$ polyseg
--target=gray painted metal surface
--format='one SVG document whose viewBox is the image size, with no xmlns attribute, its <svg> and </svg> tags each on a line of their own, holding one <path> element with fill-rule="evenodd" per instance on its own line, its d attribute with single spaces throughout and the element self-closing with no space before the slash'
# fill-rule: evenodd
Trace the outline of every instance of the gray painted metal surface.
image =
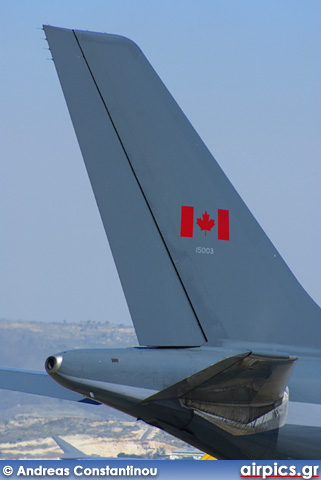
<svg viewBox="0 0 321 480">
<path fill-rule="evenodd" d="M 77 350 L 56 354 L 62 359 L 58 370 L 50 375 L 60 384 L 55 384 L 51 378 L 47 377 L 48 383 L 29 383 L 29 372 L 20 372 L 20 378 L 11 377 L 11 386 L 7 388 L 48 396 L 48 386 L 50 382 L 60 388 L 62 393 L 61 398 L 68 398 L 64 393 L 74 395 L 74 400 L 85 396 L 118 409 L 166 431 L 208 453 L 223 459 L 316 459 L 321 458 L 321 378 L 319 374 L 321 367 L 321 355 L 309 355 L 308 351 L 301 351 L 289 383 L 290 399 L 288 416 L 285 425 L 280 428 L 247 435 L 234 435 L 199 416 L 195 410 L 181 406 L 180 400 L 163 398 L 155 402 L 148 401 L 149 397 L 182 381 L 185 387 L 190 381 L 183 381 L 214 364 L 214 370 L 219 369 L 217 364 L 229 356 L 237 355 L 240 346 L 235 343 L 234 348 L 214 348 L 166 349 L 144 348 Z M 224 383 L 229 374 L 224 370 Z M 231 385 L 236 386 L 239 382 L 236 378 Z M 275 358 L 279 361 L 281 356 L 275 353 Z M 284 353 L 281 358 L 286 359 L 288 353 Z M 248 375 L 250 371 L 246 369 L 243 374 Z M 233 364 L 234 360 L 229 359 L 228 363 Z M 248 354 L 238 356 L 248 358 Z M 21 377 L 25 377 L 25 381 L 21 382 Z"/>
<path fill-rule="evenodd" d="M 286 370 L 294 360 L 286 353 L 263 356 L 263 370 L 255 364 L 247 366 L 241 360 L 251 361 L 251 354 L 234 355 L 232 350 L 202 347 L 186 349 L 147 349 L 139 348 L 117 349 L 76 350 L 57 354 L 62 361 L 58 370 L 53 373 L 47 372 L 61 385 L 141 419 L 170 433 L 204 451 L 219 458 L 242 459 L 276 459 L 280 458 L 315 459 L 321 458 L 321 430 L 319 418 L 321 414 L 321 375 L 313 376 L 321 369 L 321 355 L 313 356 L 301 353 L 289 382 L 290 401 L 287 406 L 291 411 L 291 417 L 283 416 L 284 425 L 279 428 L 270 428 L 270 423 L 266 422 L 266 431 L 261 431 L 260 421 L 250 432 L 245 421 L 241 428 L 235 421 L 239 431 L 232 430 L 225 413 L 223 417 L 225 425 L 217 421 L 217 415 L 212 422 L 201 414 L 211 409 L 234 406 L 237 415 L 243 400 L 247 397 L 245 404 L 256 407 L 270 404 L 273 389 L 279 389 L 280 382 L 288 380 L 289 371 L 280 373 L 279 367 L 283 364 Z M 204 411 L 185 405 L 183 399 L 196 399 L 203 404 Z M 244 396 L 244 384 L 253 385 Z M 296 368 L 301 362 L 301 374 L 296 375 Z M 234 353 L 239 350 L 236 343 Z M 302 386 L 302 376 L 306 377 Z M 213 398 L 218 394 L 220 399 Z"/>
<path fill-rule="evenodd" d="M 290 398 L 304 405 L 313 402 L 320 405 L 321 395 L 320 381 L 314 376 L 320 369 L 321 321 L 320 309 L 304 291 L 243 202 L 138 47 L 131 41 L 123 37 L 45 27 L 47 36 L 101 214 L 139 339 L 141 344 L 166 347 L 208 344 L 217 348 L 156 350 L 138 349 L 121 352 L 64 352 L 57 370 L 46 367 L 52 377 L 66 387 L 143 419 L 220 458 L 308 458 L 311 451 L 297 449 L 303 438 L 317 459 L 321 455 L 308 439 L 320 439 L 320 428 L 286 424 L 289 399 L 286 384 L 290 385 Z M 226 368 L 225 382 L 220 373 L 191 393 L 166 398 L 167 393 L 193 385 L 193 381 L 240 357 L 242 366 Z M 268 349 L 265 366 L 251 364 L 253 356 L 243 358 L 241 344 L 257 346 L 257 351 Z M 289 380 L 294 360 L 287 360 L 274 371 L 269 362 L 281 362 L 276 350 L 298 356 L 298 367 Z M 243 394 L 247 400 L 248 421 L 244 420 L 238 400 Z M 289 444 L 289 433 L 297 436 Z M 130 225 L 130 229 L 124 228 L 123 218 Z M 283 441 L 279 442 L 279 430 L 283 433 Z M 229 356 L 232 349 L 237 357 Z"/>
<path fill-rule="evenodd" d="M 50 397 L 74 401 L 88 403 L 88 399 L 87 398 L 61 387 L 60 385 L 52 381 L 45 372 L 21 370 L 10 368 L 0 368 L 0 388 L 8 390 L 43 395 Z"/>
<path fill-rule="evenodd" d="M 177 346 L 202 345 L 205 340 L 190 303 L 187 298 L 153 217 L 135 177 L 96 85 L 73 31 L 48 27 L 44 27 L 62 86 L 102 219 L 105 228 L 140 345 L 166 345 Z"/>
<path fill-rule="evenodd" d="M 216 345 L 223 339 L 263 341 L 321 347 L 321 318 L 320 309 L 302 288 L 258 224 L 138 47 L 127 38 L 90 32 L 70 31 L 45 27 L 46 32 L 96 196 L 126 295 L 133 290 L 133 278 L 129 276 L 132 268 L 140 272 L 139 288 L 145 290 L 155 283 L 156 298 L 144 292 L 144 315 L 132 314 L 140 339 L 142 330 L 149 327 L 152 316 L 155 329 L 152 339 L 145 333 L 145 345 L 168 345 L 175 335 L 183 336 L 194 322 L 188 315 L 184 321 L 176 317 L 175 324 L 166 321 L 163 315 L 159 315 L 165 304 L 172 305 L 166 313 L 167 317 L 177 299 L 178 305 L 183 305 L 181 298 L 166 290 L 167 280 L 159 275 L 158 270 L 167 253 L 166 270 L 171 263 L 175 268 L 170 269 L 181 283 L 201 325 L 209 344 Z M 129 216 L 135 219 L 123 235 L 119 230 L 118 204 L 126 200 L 127 192 L 133 182 L 137 185 L 129 201 L 134 208 Z M 107 112 L 121 148 L 120 160 L 111 145 L 100 143 L 98 130 L 104 130 L 104 138 L 110 135 L 102 118 Z M 193 207 L 193 236 L 180 236 L 182 206 Z M 123 266 L 125 244 L 121 238 L 132 235 L 130 241 L 140 261 L 131 267 L 129 256 Z M 152 213 L 152 218 L 141 217 L 142 223 L 136 223 L 138 196 L 138 191 L 143 191 L 142 210 Z M 142 302 L 137 289 L 128 302 L 132 313 Z M 206 212 L 215 223 L 211 230 L 201 230 L 202 222 Z M 117 174 L 121 160 L 128 172 L 128 178 L 118 178 Z M 149 223 L 156 225 L 158 241 L 147 234 Z M 157 258 L 156 247 L 161 248 L 160 240 L 165 247 L 163 258 Z M 103 157 L 114 163 L 111 171 L 100 161 Z M 148 258 L 145 250 L 151 239 L 155 244 Z M 228 234 L 220 232 L 221 221 L 227 223 Z M 228 218 L 219 219 L 220 212 L 228 212 Z M 107 225 L 107 210 L 109 216 L 114 214 L 113 221 Z M 160 337 L 158 328 L 160 316 L 163 327 Z M 93 149 L 100 160 L 98 164 L 92 154 Z M 73 64 L 82 61 L 81 71 Z M 74 101 L 75 90 L 80 94 Z M 199 334 L 196 343 L 200 345 L 201 339 Z M 93 123 L 96 131 L 91 136 Z M 149 271 L 143 276 L 145 267 Z"/>
</svg>

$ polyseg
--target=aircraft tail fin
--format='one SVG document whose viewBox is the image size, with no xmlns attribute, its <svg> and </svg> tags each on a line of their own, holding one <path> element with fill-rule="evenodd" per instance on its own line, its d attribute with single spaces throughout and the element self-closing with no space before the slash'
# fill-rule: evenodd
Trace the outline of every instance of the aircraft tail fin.
<svg viewBox="0 0 321 480">
<path fill-rule="evenodd" d="M 140 344 L 156 346 L 175 346 L 216 345 L 227 339 L 231 340 L 320 347 L 321 335 L 320 309 L 302 288 L 254 218 L 141 51 L 132 41 L 120 36 L 44 27 L 111 248 Z"/>
<path fill-rule="evenodd" d="M 53 439 L 63 452 L 64 452 L 62 457 L 60 457 L 64 460 L 72 460 L 87 459 L 91 457 L 87 455 L 83 452 L 64 440 L 60 437 L 56 435 L 51 436 Z"/>
</svg>

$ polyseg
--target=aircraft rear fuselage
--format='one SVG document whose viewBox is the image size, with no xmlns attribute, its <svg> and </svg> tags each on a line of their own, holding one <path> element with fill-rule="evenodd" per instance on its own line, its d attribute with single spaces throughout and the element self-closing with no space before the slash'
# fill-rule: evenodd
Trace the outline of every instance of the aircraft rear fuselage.
<svg viewBox="0 0 321 480">
<path fill-rule="evenodd" d="M 140 348 L 77 350 L 62 352 L 48 358 L 46 362 L 46 370 L 54 380 L 66 387 L 100 403 L 110 406 L 158 427 L 219 458 L 261 458 L 265 459 L 290 458 L 320 458 L 321 424 L 315 427 L 315 415 L 321 401 L 321 379 L 319 374 L 321 367 L 321 358 L 312 350 L 302 349 L 289 382 L 289 398 L 286 424 L 280 429 L 273 429 L 258 433 L 236 435 L 223 430 L 206 418 L 199 415 L 197 410 L 183 404 L 180 398 L 169 398 L 147 403 L 148 398 L 186 378 L 240 352 L 240 344 L 233 346 L 217 348 L 206 347 L 196 348 Z M 274 353 L 276 356 L 290 354 L 292 349 L 283 345 L 283 354 Z M 256 351 L 262 351 L 262 346 L 257 345 Z M 258 440 L 253 441 L 254 435 Z"/>
</svg>

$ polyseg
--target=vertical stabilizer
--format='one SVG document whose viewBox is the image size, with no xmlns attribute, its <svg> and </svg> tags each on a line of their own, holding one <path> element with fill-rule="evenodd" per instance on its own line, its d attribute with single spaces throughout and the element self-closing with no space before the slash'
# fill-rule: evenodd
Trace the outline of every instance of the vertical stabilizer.
<svg viewBox="0 0 321 480">
<path fill-rule="evenodd" d="M 45 27 L 46 33 L 96 198 L 140 343 L 150 345 L 199 345 L 205 342 L 214 345 L 226 339 L 320 347 L 321 332 L 320 309 L 302 288 L 254 218 L 140 50 L 132 41 L 118 36 Z"/>
</svg>

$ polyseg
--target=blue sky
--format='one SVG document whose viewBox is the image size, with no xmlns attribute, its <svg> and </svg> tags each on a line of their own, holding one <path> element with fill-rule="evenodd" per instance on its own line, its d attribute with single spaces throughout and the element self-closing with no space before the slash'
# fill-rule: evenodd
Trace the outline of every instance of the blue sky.
<svg viewBox="0 0 321 480">
<path fill-rule="evenodd" d="M 1 229 L 0 246 L 0 317 L 27 320 L 62 321 L 95 320 L 128 323 L 130 319 L 58 80 L 41 28 L 42 24 L 120 34 L 130 37 L 139 45 L 253 213 L 305 289 L 320 305 L 321 237 L 320 213 L 321 147 L 320 117 L 321 107 L 321 5 L 320 1 L 274 0 L 202 0 L 198 1 L 178 0 L 88 0 L 24 1 L 2 2 L 0 23 L 1 51 L 0 207 Z"/>
</svg>

